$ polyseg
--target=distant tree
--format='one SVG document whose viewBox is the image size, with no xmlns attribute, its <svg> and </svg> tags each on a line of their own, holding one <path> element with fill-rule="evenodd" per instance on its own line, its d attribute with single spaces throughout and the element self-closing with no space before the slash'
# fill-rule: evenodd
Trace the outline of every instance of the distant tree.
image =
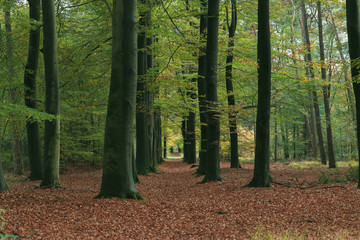
<svg viewBox="0 0 360 240">
<path fill-rule="evenodd" d="M 359 168 L 359 176 L 360 176 L 360 43 L 359 7 L 358 0 L 346 0 L 346 7 L 347 25 L 348 39 L 349 51 L 351 63 L 351 72 L 353 80 L 353 86 L 356 102 L 356 113 L 357 133 L 357 137 Z M 359 178 L 358 183 L 358 188 L 360 188 L 360 177 Z"/>
<path fill-rule="evenodd" d="M 139 6 L 139 29 L 137 41 L 138 45 L 138 78 L 137 82 L 136 109 L 136 161 L 137 173 L 147 175 L 151 170 L 151 155 L 148 124 L 149 124 L 149 113 L 150 109 L 148 109 L 149 93 L 147 85 L 146 76 L 148 67 L 147 66 L 147 54 L 146 50 L 147 46 L 147 40 L 146 33 L 148 13 L 147 8 L 147 0 L 142 0 L 138 3 L 141 3 L 141 9 Z"/>
<path fill-rule="evenodd" d="M 43 25 L 43 46 L 45 70 L 46 94 L 46 98 L 45 109 L 46 113 L 54 115 L 57 118 L 45 121 L 44 157 L 44 172 L 41 184 L 41 187 L 49 188 L 60 187 L 59 172 L 60 144 L 60 94 L 58 74 L 57 42 L 56 29 L 56 18 L 54 1 L 42 1 Z"/>
<path fill-rule="evenodd" d="M 323 138 L 319 106 L 317 92 L 314 90 L 309 93 L 310 94 L 311 106 L 310 105 L 311 113 L 311 123 L 317 125 L 311 127 L 317 131 L 313 131 L 314 135 L 316 134 L 318 138 L 318 146 L 320 151 L 321 163 L 326 165 L 326 158 Z M 304 56 L 306 64 L 305 69 L 306 67 L 306 73 L 309 78 L 313 80 L 315 78 L 312 60 L 311 49 L 311 45 L 307 20 L 307 14 L 305 6 L 305 2 L 302 0 L 301 3 L 302 22 L 303 28 L 303 32 L 305 51 L 305 56 Z M 312 140 L 315 142 L 315 138 Z"/>
<path fill-rule="evenodd" d="M 1 155 L 0 156 L 0 192 L 8 190 L 8 188 L 6 182 L 4 178 L 2 166 L 2 162 Z"/>
<path fill-rule="evenodd" d="M 133 174 L 132 148 L 133 144 L 133 127 L 135 110 L 136 98 L 137 66 L 137 57 L 138 53 L 137 48 L 137 6 L 136 1 L 118 0 L 114 0 L 113 3 L 112 33 L 113 31 L 112 46 L 112 65 L 110 89 L 106 122 L 104 147 L 103 170 L 101 190 L 97 197 L 114 197 L 138 199 L 142 199 L 135 186 Z"/>
<path fill-rule="evenodd" d="M 29 4 L 30 18 L 31 29 L 30 27 L 29 43 L 28 56 L 27 63 L 25 67 L 24 81 L 25 91 L 25 105 L 31 108 L 35 109 L 37 108 L 36 99 L 36 79 L 38 64 L 39 49 L 40 37 L 40 28 L 39 24 L 40 18 L 40 0 L 28 0 Z M 35 119 L 31 118 L 26 121 L 29 158 L 30 170 L 30 180 L 38 180 L 42 179 L 43 173 L 43 165 L 41 149 L 41 144 L 39 130 L 39 124 Z"/>
<path fill-rule="evenodd" d="M 328 84 L 324 84 L 323 88 L 322 86 L 323 91 L 324 105 L 326 118 L 327 140 L 328 151 L 329 163 L 329 168 L 335 168 L 336 166 L 334 148 L 333 143 L 332 130 L 331 121 L 330 110 L 329 98 L 330 100 L 329 86 Z M 323 34 L 322 9 L 321 2 L 322 1 L 318 1 L 317 3 L 318 13 L 318 17 L 319 39 L 320 52 L 321 68 L 321 77 L 324 82 L 326 82 L 327 74 L 326 75 L 325 56 Z"/>
<path fill-rule="evenodd" d="M 258 62 L 258 102 L 256 123 L 255 158 L 255 162 L 253 178 L 247 186 L 250 187 L 270 187 L 269 150 L 270 111 L 271 85 L 271 48 L 270 37 L 269 14 L 269 0 L 258 0 L 258 46 L 257 50 Z"/>
<path fill-rule="evenodd" d="M 14 52 L 14 45 L 12 29 L 11 5 L 11 1 L 7 1 L 9 2 L 5 2 L 4 19 L 5 25 L 5 29 L 6 57 L 8 61 L 7 68 L 7 76 L 9 87 L 9 99 L 11 103 L 17 103 L 16 94 L 17 88 L 15 85 L 15 72 L 14 65 L 11 61 L 13 60 Z M 13 163 L 14 169 L 14 173 L 17 175 L 22 175 L 24 171 L 23 161 L 22 157 L 21 142 L 20 129 L 18 125 L 14 119 L 14 115 L 11 113 L 10 125 L 11 127 L 11 142 Z"/>
<path fill-rule="evenodd" d="M 205 176 L 202 182 L 213 181 L 221 181 L 220 172 L 220 158 L 219 154 L 220 138 L 220 126 L 218 106 L 217 79 L 218 69 L 217 70 L 218 48 L 218 39 L 219 17 L 219 0 L 208 0 L 208 28 L 206 50 L 206 99 L 208 103 L 207 110 L 208 141 L 207 154 L 207 166 Z"/>
<path fill-rule="evenodd" d="M 228 103 L 230 112 L 229 113 L 229 119 L 230 139 L 231 163 L 230 168 L 237 168 L 241 167 L 239 162 L 238 149 L 238 135 L 237 130 L 236 113 L 230 108 L 235 106 L 235 98 L 233 90 L 233 79 L 232 75 L 233 59 L 234 38 L 236 30 L 237 20 L 237 13 L 236 0 L 231 0 L 231 19 L 229 22 L 229 18 L 228 9 L 226 14 L 227 18 L 228 38 L 229 36 L 228 45 L 228 51 L 226 61 L 226 85 L 228 97 Z"/>
</svg>

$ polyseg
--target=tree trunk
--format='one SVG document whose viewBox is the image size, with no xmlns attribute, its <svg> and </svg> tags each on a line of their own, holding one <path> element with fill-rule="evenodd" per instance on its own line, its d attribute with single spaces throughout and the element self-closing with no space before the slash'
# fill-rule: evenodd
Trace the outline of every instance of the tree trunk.
<svg viewBox="0 0 360 240">
<path fill-rule="evenodd" d="M 2 162 L 1 153 L 0 151 L 0 192 L 8 190 L 8 188 L 5 180 L 4 177 L 2 166 Z"/>
<path fill-rule="evenodd" d="M 206 41 L 207 17 L 206 13 L 207 4 L 207 0 L 201 0 L 200 28 L 200 42 L 198 62 L 198 99 L 199 105 L 200 125 L 201 135 L 199 157 L 199 167 L 197 171 L 198 176 L 205 174 L 206 170 L 206 166 L 207 160 L 206 161 L 207 143 L 207 124 L 206 103 L 207 105 L 206 98 L 206 84 L 205 80 L 206 68 L 206 54 L 205 56 L 206 51 L 205 47 Z"/>
<path fill-rule="evenodd" d="M 332 132 L 331 121 L 330 111 L 331 111 L 329 103 L 329 86 L 325 85 L 322 87 L 323 93 L 324 103 L 326 120 L 327 138 L 328 151 L 329 163 L 329 168 L 336 168 L 335 156 L 334 151 Z M 321 7 L 321 3 L 319 0 L 317 3 L 318 13 L 318 17 L 319 37 L 320 55 L 320 59 L 322 64 L 321 69 L 321 77 L 324 83 L 326 81 L 326 77 L 325 56 L 324 44 L 323 35 L 322 12 Z"/>
<path fill-rule="evenodd" d="M 274 122 L 274 161 L 276 162 L 278 161 L 278 157 L 277 153 L 278 149 L 278 134 L 277 127 L 278 129 L 277 124 L 277 120 L 275 117 Z M 273 115 L 276 115 L 276 111 L 275 114 Z"/>
<path fill-rule="evenodd" d="M 301 3 L 301 7 L 303 26 L 304 40 L 304 44 L 306 51 L 305 55 L 306 67 L 306 72 L 308 77 L 312 79 L 314 79 L 314 75 L 312 62 L 311 49 L 311 45 L 309 36 L 309 32 L 307 22 L 307 17 L 304 0 Z M 317 92 L 313 90 L 310 94 L 312 99 L 311 104 L 313 106 L 314 110 L 315 117 L 316 131 L 318 138 L 318 144 L 320 152 L 321 162 L 322 164 L 326 164 L 326 159 L 325 150 L 323 142 L 322 130 L 321 123 L 320 112 L 318 103 Z"/>
<path fill-rule="evenodd" d="M 229 109 L 229 123 L 230 135 L 231 159 L 231 163 L 230 168 L 241 168 L 239 161 L 238 151 L 238 136 L 237 131 L 236 112 L 234 112 L 235 101 L 235 97 L 233 92 L 232 73 L 233 56 L 234 40 L 235 33 L 237 21 L 237 15 L 236 0 L 231 0 L 231 22 L 229 25 L 228 14 L 227 10 L 227 24 L 229 36 L 226 63 L 226 88 L 228 97 L 227 97 Z"/>
<path fill-rule="evenodd" d="M 258 46 L 257 50 L 258 62 L 258 102 L 256 126 L 255 159 L 254 173 L 251 182 L 246 186 L 251 187 L 269 187 L 270 185 L 269 148 L 269 142 L 270 138 L 269 135 L 271 88 L 271 48 L 270 37 L 269 14 L 269 0 L 258 0 Z"/>
<path fill-rule="evenodd" d="M 167 157 L 167 137 L 164 133 L 163 140 L 163 159 L 166 159 Z"/>
<path fill-rule="evenodd" d="M 13 46 L 12 32 L 11 19 L 10 7 L 11 6 L 7 5 L 4 12 L 5 30 L 6 35 L 5 39 L 6 43 L 6 56 L 8 63 L 8 71 L 7 75 L 9 86 L 9 101 L 12 103 L 16 103 L 16 94 L 15 77 L 15 73 L 12 61 L 14 51 Z M 21 143 L 20 130 L 18 124 L 13 120 L 14 116 L 11 113 L 10 127 L 11 125 L 11 143 L 14 172 L 15 175 L 22 175 L 24 170 L 23 162 L 21 152 Z"/>
<path fill-rule="evenodd" d="M 354 121 L 356 121 L 356 116 L 353 99 L 353 96 L 351 88 L 351 82 L 348 78 L 348 65 L 343 52 L 342 44 L 340 39 L 337 25 L 333 16 L 331 8 L 329 8 L 329 10 L 332 22 L 333 28 L 334 26 L 335 38 L 337 43 L 337 47 L 343 64 L 344 80 L 347 85 L 346 90 L 347 94 L 347 98 L 349 102 L 349 108 L 350 110 Z"/>
<path fill-rule="evenodd" d="M 40 39 L 40 27 L 32 22 L 40 22 L 40 0 L 28 0 L 29 4 L 30 18 L 30 22 L 31 26 L 29 38 L 29 46 L 27 63 L 25 67 L 24 79 L 25 95 L 25 105 L 30 108 L 37 109 L 36 98 L 36 79 L 38 64 L 39 49 Z M 30 180 L 38 180 L 42 179 L 43 175 L 43 163 L 41 149 L 41 144 L 39 130 L 39 123 L 35 119 L 31 118 L 26 121 L 28 147 L 30 170 Z"/>
<path fill-rule="evenodd" d="M 136 108 L 136 165 L 138 173 L 139 174 L 147 175 L 150 171 L 150 154 L 149 156 L 150 149 L 149 142 L 148 129 L 147 98 L 148 100 L 147 91 L 146 81 L 147 67 L 147 55 L 145 50 L 147 46 L 146 41 L 146 34 L 145 30 L 146 26 L 146 19 L 147 15 L 145 10 L 140 12 L 139 24 L 140 30 L 138 34 L 138 79 L 137 83 Z M 145 1 L 141 1 L 142 4 L 145 4 Z"/>
<path fill-rule="evenodd" d="M 219 0 L 209 0 L 208 5 L 208 30 L 206 50 L 206 99 L 208 103 L 208 116 L 208 135 L 207 160 L 207 166 L 205 176 L 202 182 L 213 181 L 221 181 L 220 172 L 220 157 L 219 153 L 220 135 L 220 126 L 218 106 L 217 84 L 218 42 L 219 14 Z"/>
<path fill-rule="evenodd" d="M 133 127 L 136 99 L 137 63 L 137 39 L 136 30 L 137 24 L 136 1 L 113 0 L 112 51 L 112 65 L 110 89 L 106 122 L 104 148 L 103 172 L 101 190 L 97 197 L 114 197 L 138 199 L 142 199 L 136 188 L 134 183 L 132 161 Z"/>
<path fill-rule="evenodd" d="M 60 97 L 57 61 L 57 42 L 56 31 L 55 8 L 53 1 L 42 1 L 43 25 L 43 45 L 45 69 L 46 97 L 45 109 L 46 113 L 51 114 L 55 117 L 54 119 L 45 121 L 44 164 L 44 175 L 41 183 L 41 187 L 47 187 L 52 188 L 60 186 L 59 173 L 60 143 Z"/>
<path fill-rule="evenodd" d="M 356 112 L 357 134 L 358 157 L 359 163 L 359 177 L 360 175 L 360 85 L 359 81 L 360 73 L 359 63 L 360 59 L 360 31 L 359 20 L 360 22 L 359 15 L 359 5 L 357 0 L 346 0 L 346 7 L 347 25 L 348 39 L 349 49 L 351 64 L 351 70 L 353 81 L 353 87 L 355 96 L 356 104 Z M 358 188 L 360 188 L 360 176 L 358 182 Z"/>
<path fill-rule="evenodd" d="M 288 160 L 290 155 L 289 152 L 289 148 L 288 131 L 287 126 L 281 125 L 281 132 L 283 147 L 284 152 L 284 156 L 285 160 Z"/>
<path fill-rule="evenodd" d="M 321 122 L 319 105 L 316 91 L 312 91 L 315 114 L 316 124 L 316 128 L 318 139 L 320 153 L 321 161 L 322 164 L 326 165 L 326 157 L 325 153 L 324 142 L 322 132 L 322 127 Z"/>
</svg>

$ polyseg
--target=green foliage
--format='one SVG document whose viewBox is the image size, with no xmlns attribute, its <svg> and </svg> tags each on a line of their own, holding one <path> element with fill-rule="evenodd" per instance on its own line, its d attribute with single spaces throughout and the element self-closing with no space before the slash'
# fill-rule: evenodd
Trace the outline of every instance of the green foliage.
<svg viewBox="0 0 360 240">
<path fill-rule="evenodd" d="M 333 183 L 350 181 L 354 181 L 358 179 L 359 177 L 358 173 L 358 169 L 357 167 L 349 166 L 349 170 L 348 168 L 345 173 L 342 172 L 338 169 L 331 169 L 324 171 L 322 171 L 322 173 L 318 180 L 318 182 L 322 184 L 329 183 Z"/>
</svg>

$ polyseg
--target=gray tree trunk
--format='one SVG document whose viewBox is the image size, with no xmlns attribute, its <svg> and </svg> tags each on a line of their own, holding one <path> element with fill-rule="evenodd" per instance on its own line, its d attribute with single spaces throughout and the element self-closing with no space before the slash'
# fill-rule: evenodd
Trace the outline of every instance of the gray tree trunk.
<svg viewBox="0 0 360 240">
<path fill-rule="evenodd" d="M 219 153 L 220 135 L 220 126 L 218 106 L 217 84 L 218 42 L 219 14 L 219 0 L 209 0 L 208 5 L 208 29 L 206 51 L 206 99 L 208 103 L 207 111 L 208 127 L 208 135 L 207 160 L 207 166 L 205 176 L 202 182 L 213 181 L 221 181 L 220 172 L 220 157 Z"/>
<path fill-rule="evenodd" d="M 1 152 L 0 153 L 0 192 L 8 190 L 8 188 L 5 180 L 3 171 L 2 167 L 2 163 Z"/>
<path fill-rule="evenodd" d="M 8 72 L 7 74 L 9 86 L 9 101 L 12 103 L 16 103 L 16 92 L 17 88 L 15 82 L 15 73 L 12 61 L 14 51 L 13 49 L 12 28 L 11 24 L 11 20 L 10 5 L 6 5 L 4 13 L 5 29 L 6 37 L 5 35 L 6 47 L 6 54 L 8 61 Z M 14 174 L 18 175 L 22 175 L 24 170 L 23 162 L 21 152 L 21 138 L 20 129 L 18 125 L 15 121 L 11 119 L 10 122 L 11 130 L 10 128 L 11 134 L 11 142 L 12 154 L 14 170 Z"/>
<path fill-rule="evenodd" d="M 258 68 L 258 103 L 256 125 L 255 152 L 255 162 L 253 178 L 247 186 L 250 187 L 269 187 L 270 185 L 269 149 L 270 133 L 269 134 L 270 126 L 270 111 L 271 89 L 271 47 L 270 36 L 269 13 L 269 0 L 258 0 L 258 42 L 257 46 Z"/>
<path fill-rule="evenodd" d="M 132 153 L 133 137 L 133 128 L 136 100 L 137 64 L 137 36 L 136 32 L 137 22 L 136 1 L 113 0 L 112 36 L 112 63 L 111 78 L 105 134 L 102 183 L 100 192 L 97 197 L 114 197 L 138 199 L 142 199 L 136 188 L 134 183 Z"/>
<path fill-rule="evenodd" d="M 150 147 L 149 142 L 148 119 L 148 93 L 146 80 L 147 68 L 147 58 L 146 49 L 147 45 L 146 38 L 146 31 L 145 31 L 147 23 L 147 11 L 142 10 L 140 13 L 139 26 L 140 29 L 138 35 L 138 75 L 137 87 L 136 102 L 136 166 L 138 174 L 147 175 L 150 171 Z M 145 7 L 146 0 L 142 0 L 141 3 Z"/>
<path fill-rule="evenodd" d="M 37 109 L 36 98 L 36 79 L 38 64 L 39 49 L 40 39 L 40 27 L 32 22 L 40 22 L 40 0 L 28 0 L 29 4 L 30 20 L 31 27 L 29 37 L 29 46 L 27 63 L 25 67 L 24 79 L 25 95 L 25 105 L 30 108 Z M 39 123 L 31 118 L 26 121 L 27 134 L 28 148 L 30 168 L 30 180 L 38 180 L 42 179 L 43 175 L 43 161 L 41 149 L 41 144 L 39 130 Z"/>
<path fill-rule="evenodd" d="M 200 44 L 198 62 L 198 99 L 199 105 L 200 125 L 201 135 L 199 157 L 199 167 L 197 171 L 197 176 L 204 175 L 206 171 L 206 166 L 207 160 L 206 162 L 207 140 L 207 124 L 206 103 L 207 105 L 206 98 L 206 84 L 205 80 L 206 68 L 206 48 L 204 47 L 206 42 L 207 17 L 206 13 L 207 7 L 207 0 L 201 0 L 200 26 Z"/>
<path fill-rule="evenodd" d="M 42 181 L 40 186 L 52 188 L 60 186 L 59 173 L 60 143 L 60 96 L 58 75 L 57 48 L 56 26 L 54 1 L 42 1 L 43 25 L 43 47 L 45 68 L 46 98 L 45 109 L 46 113 L 51 114 L 55 117 L 55 119 L 45 121 L 44 158 L 44 172 Z"/>
<path fill-rule="evenodd" d="M 336 168 L 336 164 L 334 150 L 332 132 L 331 119 L 330 110 L 331 112 L 329 101 L 330 96 L 329 90 L 329 86 L 325 85 L 321 88 L 323 89 L 323 93 L 325 112 L 326 118 L 327 140 L 328 152 L 329 164 L 329 168 Z M 320 57 L 321 62 L 325 64 L 325 52 L 324 47 L 323 32 L 322 13 L 321 2 L 319 1 L 317 2 L 318 14 L 318 19 L 319 35 Z M 324 82 L 326 82 L 326 68 L 322 63 L 321 71 L 321 77 Z"/>
</svg>

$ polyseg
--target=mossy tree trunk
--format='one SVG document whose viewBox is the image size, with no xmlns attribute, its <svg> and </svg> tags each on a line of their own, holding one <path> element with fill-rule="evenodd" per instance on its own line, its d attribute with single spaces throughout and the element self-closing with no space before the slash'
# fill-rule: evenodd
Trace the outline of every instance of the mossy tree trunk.
<svg viewBox="0 0 360 240">
<path fill-rule="evenodd" d="M 269 0 L 258 0 L 258 43 L 257 47 L 258 67 L 258 102 L 256 126 L 255 155 L 255 162 L 253 178 L 247 186 L 250 187 L 269 187 L 270 185 L 269 151 L 270 109 L 271 85 L 271 48 L 270 37 L 269 14 Z"/>
<path fill-rule="evenodd" d="M 29 35 L 29 45 L 27 63 L 25 67 L 24 79 L 25 95 L 25 105 L 30 108 L 37 109 L 36 98 L 36 79 L 37 73 L 39 52 L 40 36 L 40 27 L 38 24 L 40 20 L 40 0 L 28 0 L 29 6 L 30 17 L 30 21 L 31 27 Z M 30 170 L 30 180 L 38 180 L 42 179 L 43 175 L 43 164 L 41 148 L 41 144 L 39 130 L 39 123 L 31 118 L 26 121 L 27 135 L 28 147 Z"/>
<path fill-rule="evenodd" d="M 346 9 L 347 23 L 348 41 L 349 49 L 351 64 L 351 72 L 353 80 L 353 87 L 355 96 L 356 106 L 357 141 L 359 158 L 359 176 L 360 176 L 360 67 L 360 29 L 359 20 L 360 22 L 359 15 L 359 5 L 358 0 L 346 0 Z M 359 178 L 358 183 L 358 188 L 360 188 L 360 177 Z"/>
<path fill-rule="evenodd" d="M 9 87 L 9 102 L 16 104 L 17 102 L 17 96 L 16 94 L 17 90 L 14 66 L 12 62 L 14 54 L 14 50 L 12 34 L 12 22 L 11 11 L 12 5 L 11 1 L 5 3 L 4 18 L 5 26 L 5 30 L 6 36 L 5 34 L 6 57 L 8 62 L 7 65 L 7 76 Z M 22 175 L 24 171 L 23 160 L 22 158 L 20 126 L 14 119 L 15 116 L 11 113 L 10 125 L 11 129 L 11 143 L 13 164 L 14 170 L 14 174 L 18 175 Z"/>
<path fill-rule="evenodd" d="M 56 26 L 54 1 L 44 0 L 42 2 L 43 24 L 43 47 L 45 68 L 46 98 L 45 109 L 46 113 L 51 114 L 56 118 L 54 119 L 45 121 L 44 157 L 44 172 L 41 185 L 39 186 L 49 188 L 60 187 L 59 172 L 60 144 L 60 96 L 58 74 L 57 47 Z"/>
<path fill-rule="evenodd" d="M 142 9 L 139 14 L 139 31 L 137 40 L 138 44 L 138 79 L 137 83 L 136 106 L 136 164 L 137 170 L 139 174 L 147 175 L 150 171 L 150 147 L 149 142 L 148 119 L 148 111 L 149 111 L 147 102 L 148 98 L 148 94 L 146 77 L 147 71 L 147 56 L 146 52 L 147 44 L 146 30 L 147 22 L 147 10 Z M 141 1 L 141 8 L 145 8 L 146 2 L 145 0 Z"/>
<path fill-rule="evenodd" d="M 113 0 L 112 41 L 112 64 L 110 90 L 109 97 L 105 131 L 103 170 L 101 190 L 97 197 L 118 197 L 123 198 L 142 199 L 136 188 L 134 183 L 132 153 L 133 139 L 133 129 L 136 99 L 137 65 L 137 36 L 136 32 L 137 22 L 136 18 L 137 14 L 136 1 Z"/>
<path fill-rule="evenodd" d="M 3 172 L 2 165 L 1 152 L 0 154 L 0 192 L 8 190 L 7 184 L 6 183 Z"/>
</svg>

